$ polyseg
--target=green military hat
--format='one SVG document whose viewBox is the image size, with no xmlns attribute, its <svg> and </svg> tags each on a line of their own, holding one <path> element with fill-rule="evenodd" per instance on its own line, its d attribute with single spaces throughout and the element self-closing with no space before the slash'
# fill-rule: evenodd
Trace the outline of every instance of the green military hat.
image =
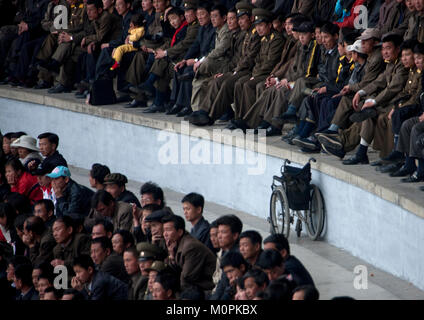
<svg viewBox="0 0 424 320">
<path fill-rule="evenodd" d="M 157 260 L 161 260 L 162 258 L 163 260 L 166 255 L 166 251 L 161 248 L 153 244 L 146 242 L 141 242 L 136 245 L 136 248 L 138 252 L 140 252 L 139 256 L 138 261 Z"/>
<path fill-rule="evenodd" d="M 262 22 L 264 22 L 271 23 L 273 20 L 273 14 L 269 11 L 265 9 L 261 8 L 254 8 L 252 11 L 252 13 L 254 17 L 254 24 L 258 24 Z"/>
<path fill-rule="evenodd" d="M 104 184 L 110 184 L 125 185 L 128 181 L 126 176 L 122 174 L 118 173 L 109 173 L 111 174 L 107 174 L 104 179 Z"/>
<path fill-rule="evenodd" d="M 162 261 L 157 260 L 153 262 L 150 268 L 146 268 L 146 271 L 150 272 L 151 271 L 155 271 L 160 272 L 164 271 L 167 267 L 167 265 Z"/>
<path fill-rule="evenodd" d="M 183 7 L 184 11 L 189 10 L 196 10 L 197 8 L 198 3 L 197 0 L 184 0 L 184 4 Z"/>
<path fill-rule="evenodd" d="M 246 14 L 250 16 L 252 15 L 252 11 L 255 7 L 249 2 L 239 2 L 236 4 L 237 14 L 237 18 L 241 17 L 242 15 Z"/>
</svg>

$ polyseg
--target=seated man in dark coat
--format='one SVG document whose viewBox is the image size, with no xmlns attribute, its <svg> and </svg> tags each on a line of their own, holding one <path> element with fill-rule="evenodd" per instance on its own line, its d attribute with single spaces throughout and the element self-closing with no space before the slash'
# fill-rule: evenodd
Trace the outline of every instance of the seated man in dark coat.
<svg viewBox="0 0 424 320">
<path fill-rule="evenodd" d="M 105 185 L 105 190 L 113 196 L 115 200 L 130 203 L 136 203 L 137 207 L 141 207 L 140 203 L 136 196 L 130 191 L 126 190 L 125 184 L 129 181 L 125 175 L 118 173 L 111 173 L 105 176 L 103 184 Z"/>
<path fill-rule="evenodd" d="M 94 194 L 94 192 L 86 187 L 78 184 L 70 178 L 71 174 L 68 168 L 63 166 L 57 166 L 50 174 L 46 175 L 52 179 L 52 185 L 56 198 L 56 217 L 62 217 L 63 215 L 78 214 L 84 217 L 88 215 L 91 207 L 91 198 Z"/>
<path fill-rule="evenodd" d="M 96 271 L 94 263 L 88 255 L 82 255 L 73 259 L 73 268 L 76 276 L 72 278 L 71 284 L 73 288 L 78 290 L 83 293 L 87 300 L 128 300 L 128 285 L 114 277 L 100 271 Z"/>
</svg>

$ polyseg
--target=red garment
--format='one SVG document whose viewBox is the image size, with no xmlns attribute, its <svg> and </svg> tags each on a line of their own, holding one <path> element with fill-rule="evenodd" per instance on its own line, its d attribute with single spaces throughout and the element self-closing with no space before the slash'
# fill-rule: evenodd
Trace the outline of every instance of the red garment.
<svg viewBox="0 0 424 320">
<path fill-rule="evenodd" d="M 355 15 L 354 10 L 356 6 L 364 5 L 362 4 L 366 1 L 364 0 L 356 0 L 354 4 L 352 5 L 351 12 L 350 16 L 346 17 L 343 22 L 333 22 L 339 26 L 339 28 L 354 28 L 354 22 L 358 14 L 356 14 Z"/>
<path fill-rule="evenodd" d="M 25 172 L 19 177 L 18 182 L 15 186 L 11 187 L 11 191 L 14 192 L 20 193 L 20 194 L 24 195 L 30 199 L 32 204 L 36 201 L 43 199 L 43 195 L 42 190 L 38 184 L 37 177 L 32 175 L 27 172 Z"/>
<path fill-rule="evenodd" d="M 175 43 L 176 39 L 176 37 L 181 30 L 186 26 L 188 25 L 187 21 L 184 21 L 181 25 L 176 31 L 173 36 L 171 43 L 171 46 L 172 48 Z"/>
<path fill-rule="evenodd" d="M 3 234 L 3 233 L 0 228 L 0 242 L 7 242 L 7 241 L 4 235 Z"/>
</svg>

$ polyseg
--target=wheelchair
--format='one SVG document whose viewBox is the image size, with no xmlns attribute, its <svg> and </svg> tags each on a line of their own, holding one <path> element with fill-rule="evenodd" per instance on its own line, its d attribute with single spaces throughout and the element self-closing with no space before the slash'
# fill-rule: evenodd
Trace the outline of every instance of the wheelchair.
<svg viewBox="0 0 424 320">
<path fill-rule="evenodd" d="M 308 234 L 311 240 L 316 241 L 323 231 L 325 218 L 324 201 L 320 189 L 315 185 L 311 183 L 311 161 L 316 162 L 316 159 L 310 158 L 307 164 L 302 168 L 289 166 L 290 162 L 287 158 L 280 170 L 281 176 L 273 176 L 273 181 L 271 186 L 272 190 L 270 201 L 270 215 L 268 219 L 272 234 L 281 233 L 287 238 L 289 237 L 291 226 L 294 222 L 296 216 L 297 217 L 295 230 L 299 238 L 302 230 L 302 222 L 306 224 Z"/>
</svg>

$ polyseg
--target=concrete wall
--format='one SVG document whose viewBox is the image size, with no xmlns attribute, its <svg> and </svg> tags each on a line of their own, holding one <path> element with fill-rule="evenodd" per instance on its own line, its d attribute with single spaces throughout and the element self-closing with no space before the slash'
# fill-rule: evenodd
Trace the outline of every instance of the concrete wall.
<svg viewBox="0 0 424 320">
<path fill-rule="evenodd" d="M 259 175 L 249 175 L 249 170 L 255 165 L 243 164 L 203 164 L 193 165 L 194 157 L 189 164 L 181 164 L 187 154 L 200 155 L 220 149 L 222 153 L 232 152 L 234 160 L 237 153 L 243 150 L 215 143 L 192 141 L 187 137 L 131 124 L 45 106 L 6 99 L 0 99 L 0 128 L 2 132 L 23 130 L 34 136 L 46 131 L 52 131 L 60 136 L 60 151 L 71 165 L 89 169 L 93 163 L 97 162 L 108 165 L 112 171 L 125 173 L 129 179 L 140 181 L 152 180 L 162 186 L 184 193 L 195 191 L 204 194 L 211 201 L 264 218 L 268 217 L 272 176 L 278 174 L 283 161 L 278 158 L 267 156 L 264 173 Z M 325 240 L 334 245 L 394 275 L 413 283 L 419 288 L 424 289 L 424 264 L 421 258 L 424 252 L 424 220 L 397 206 L 357 187 L 314 170 L 312 181 L 320 187 L 325 200 L 327 217 Z M 180 151 L 178 164 L 161 164 L 165 156 L 170 157 L 173 153 L 166 152 L 176 147 Z M 189 149 L 183 150 L 189 142 Z"/>
</svg>

